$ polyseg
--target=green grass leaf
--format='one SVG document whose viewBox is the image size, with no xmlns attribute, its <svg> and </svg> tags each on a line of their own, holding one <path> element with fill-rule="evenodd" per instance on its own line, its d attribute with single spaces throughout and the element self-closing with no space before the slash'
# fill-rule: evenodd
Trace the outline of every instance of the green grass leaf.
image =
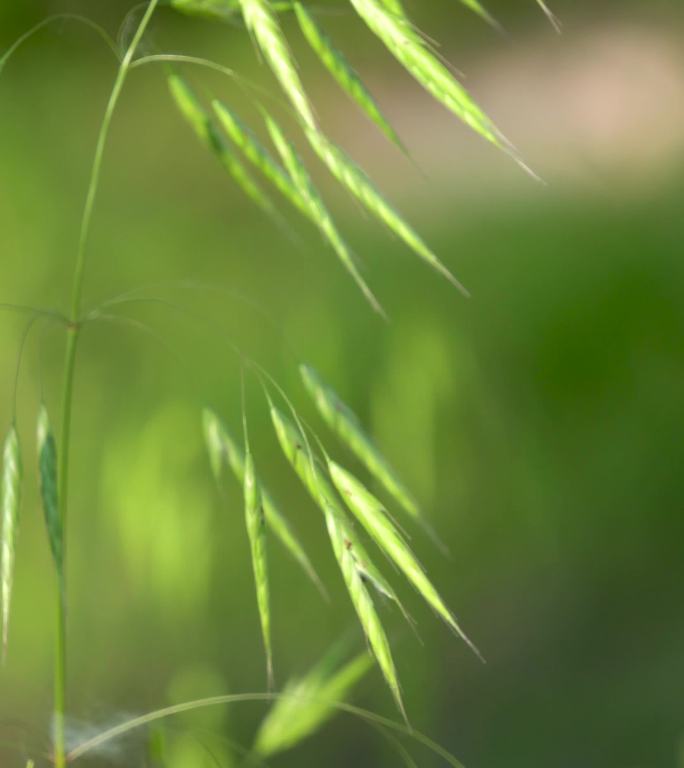
<svg viewBox="0 0 684 768">
<path fill-rule="evenodd" d="M 56 442 L 51 427 L 47 410 L 45 406 L 41 406 L 38 419 L 37 436 L 39 472 L 42 503 L 50 547 L 56 568 L 59 581 L 63 583 L 63 535 L 58 496 L 57 455 Z"/>
<path fill-rule="evenodd" d="M 335 713 L 335 705 L 343 701 L 372 665 L 372 658 L 367 652 L 359 655 L 338 669 L 336 647 L 302 678 L 291 679 L 261 724 L 255 740 L 255 752 L 265 758 L 295 747 L 319 730 Z"/>
</svg>

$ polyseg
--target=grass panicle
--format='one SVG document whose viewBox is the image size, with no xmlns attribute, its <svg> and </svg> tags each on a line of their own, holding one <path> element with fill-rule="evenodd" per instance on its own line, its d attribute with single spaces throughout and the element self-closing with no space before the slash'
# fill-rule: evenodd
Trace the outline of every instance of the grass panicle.
<svg viewBox="0 0 684 768">
<path fill-rule="evenodd" d="M 330 475 L 337 490 L 351 511 L 378 546 L 394 563 L 431 607 L 466 644 L 482 659 L 481 654 L 463 631 L 432 583 L 406 541 L 390 518 L 381 502 L 353 475 L 335 462 L 329 461 Z"/>
<path fill-rule="evenodd" d="M 448 279 L 467 298 L 469 293 L 396 210 L 389 204 L 369 179 L 365 172 L 342 150 L 331 142 L 320 132 L 307 130 L 306 135 L 313 149 L 332 174 L 365 208 L 382 222 L 424 261 Z"/>
<path fill-rule="evenodd" d="M 227 144 L 210 115 L 203 108 L 200 101 L 188 83 L 175 73 L 168 76 L 168 82 L 171 93 L 178 108 L 203 144 L 214 153 L 238 186 L 260 209 L 273 218 L 279 221 L 280 217 L 273 204 L 256 183 L 243 163 Z"/>
<path fill-rule="evenodd" d="M 16 428 L 13 424 L 8 433 L 4 444 L 3 455 L 1 499 L 2 512 L 1 555 L 2 638 L 2 658 L 4 663 L 8 648 L 10 615 L 16 550 L 21 502 L 21 491 L 23 472 L 19 439 Z"/>
<path fill-rule="evenodd" d="M 512 149 L 490 119 L 476 103 L 470 95 L 416 32 L 404 12 L 398 13 L 396 8 L 388 7 L 383 0 L 350 0 L 356 11 L 371 30 L 402 65 L 433 97 L 475 131 L 494 145 L 512 154 Z"/>
<path fill-rule="evenodd" d="M 335 518 L 337 524 L 354 555 L 355 564 L 364 579 L 370 582 L 381 594 L 395 602 L 403 610 L 395 591 L 371 559 L 350 521 L 334 490 L 319 467 L 318 461 L 308 453 L 300 430 L 275 407 L 271 405 L 271 417 L 281 449 L 303 484 L 326 518 Z"/>
<path fill-rule="evenodd" d="M 46 407 L 42 405 L 39 412 L 37 430 L 38 459 L 41 496 L 49 543 L 60 584 L 63 582 L 63 537 L 62 524 L 59 509 L 57 461 L 57 452 L 56 443 Z"/>
<path fill-rule="evenodd" d="M 357 105 L 364 111 L 371 121 L 377 125 L 387 138 L 405 152 L 405 148 L 396 131 L 382 113 L 376 101 L 364 84 L 360 77 L 342 52 L 335 47 L 326 32 L 319 26 L 314 17 L 301 2 L 296 2 L 294 6 L 296 15 L 301 31 L 312 49 L 323 64 L 340 86 Z"/>
<path fill-rule="evenodd" d="M 372 656 L 363 652 L 338 669 L 337 662 L 338 652 L 335 648 L 304 676 L 290 680 L 262 722 L 256 737 L 254 751 L 263 759 L 293 748 L 320 729 L 335 713 L 335 705 L 344 700 L 372 666 Z"/>
<path fill-rule="evenodd" d="M 274 9 L 270 0 L 239 0 L 246 25 L 262 54 L 291 103 L 303 124 L 310 128 L 315 128 L 316 122 L 313 109 L 302 85 L 294 59 L 279 23 Z"/>
<path fill-rule="evenodd" d="M 418 522 L 422 522 L 423 516 L 419 506 L 404 485 L 395 471 L 363 428 L 356 414 L 342 400 L 332 388 L 328 386 L 311 366 L 302 364 L 300 368 L 301 378 L 319 413 L 330 429 L 335 432 L 356 457 L 365 465 L 368 470 L 408 515 Z"/>
<path fill-rule="evenodd" d="M 222 420 L 213 411 L 206 409 L 203 416 L 204 434 L 213 474 L 219 482 L 224 466 L 228 466 L 240 484 L 244 485 L 245 469 L 245 460 L 244 453 L 230 434 Z M 327 598 L 327 592 L 309 558 L 287 519 L 281 511 L 265 486 L 260 484 L 263 508 L 267 524 L 274 535 L 302 569 L 323 596 Z"/>
<path fill-rule="evenodd" d="M 270 115 L 266 114 L 265 119 L 269 133 L 285 167 L 309 209 L 311 217 L 323 236 L 330 244 L 343 265 L 350 274 L 373 309 L 384 317 L 383 309 L 360 273 L 352 253 L 340 234 L 329 212 L 315 186 L 305 166 L 293 146 L 285 136 L 280 127 Z"/>
<path fill-rule="evenodd" d="M 387 636 L 367 586 L 369 582 L 384 595 L 396 601 L 403 611 L 394 591 L 371 561 L 333 490 L 316 465 L 315 459 L 306 452 L 303 446 L 303 437 L 297 428 L 271 405 L 271 416 L 281 448 L 305 486 L 323 513 L 332 548 L 352 603 L 369 645 L 402 715 L 406 717 L 396 669 Z"/>
<path fill-rule="evenodd" d="M 289 202 L 302 214 L 307 218 L 311 220 L 311 213 L 310 208 L 287 173 L 260 141 L 249 127 L 230 109 L 220 101 L 214 100 L 213 107 L 223 128 L 234 144 L 242 151 L 245 156 L 281 194 Z"/>
<path fill-rule="evenodd" d="M 244 489 L 244 500 L 245 518 L 250 546 L 256 591 L 258 608 L 267 664 L 267 675 L 269 690 L 273 690 L 273 661 L 271 631 L 270 591 L 269 586 L 265 523 L 260 487 L 256 473 L 252 454 L 247 443 L 245 454 Z"/>
</svg>

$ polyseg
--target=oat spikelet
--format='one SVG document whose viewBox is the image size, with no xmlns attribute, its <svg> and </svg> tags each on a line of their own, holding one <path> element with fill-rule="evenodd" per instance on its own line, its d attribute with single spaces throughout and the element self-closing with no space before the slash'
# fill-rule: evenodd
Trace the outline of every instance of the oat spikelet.
<svg viewBox="0 0 684 768">
<path fill-rule="evenodd" d="M 245 460 L 243 452 L 228 431 L 224 423 L 213 411 L 205 410 L 203 419 L 205 439 L 214 476 L 219 482 L 224 466 L 227 464 L 240 484 L 244 484 L 245 470 Z M 307 575 L 323 596 L 327 597 L 327 592 L 309 558 L 287 519 L 280 510 L 265 486 L 260 482 L 262 502 L 267 524 L 272 532 Z"/>
<path fill-rule="evenodd" d="M 302 85 L 295 63 L 284 35 L 276 17 L 272 3 L 267 0 L 240 0 L 243 15 L 248 29 L 255 40 L 261 52 L 304 125 L 314 129 L 316 123 L 312 107 Z"/>
<path fill-rule="evenodd" d="M 300 372 L 303 382 L 319 413 L 328 426 L 333 430 L 407 514 L 417 521 L 422 521 L 422 514 L 416 502 L 401 481 L 397 474 L 372 440 L 363 429 L 357 416 L 341 399 L 333 389 L 326 385 L 318 374 L 310 365 L 300 365 Z"/>
<path fill-rule="evenodd" d="M 10 615 L 15 559 L 16 543 L 18 532 L 21 501 L 21 488 L 23 472 L 18 434 L 14 424 L 10 429 L 4 444 L 3 457 L 1 498 L 2 512 L 1 582 L 2 610 L 2 657 L 4 662 L 8 648 Z"/>
<path fill-rule="evenodd" d="M 383 309 L 360 273 L 352 253 L 340 234 L 329 212 L 317 190 L 306 168 L 292 145 L 286 138 L 279 126 L 267 113 L 265 118 L 268 131 L 285 167 L 310 211 L 312 219 L 331 246 L 344 266 L 350 274 L 373 309 L 384 317 Z"/>
<path fill-rule="evenodd" d="M 337 669 L 337 649 L 333 649 L 312 669 L 304 677 L 291 679 L 261 724 L 255 740 L 255 750 L 263 759 L 296 746 L 321 728 L 335 712 L 335 706 L 346 698 L 352 689 L 367 672 L 372 664 L 372 657 L 367 653 L 361 654 Z"/>
<path fill-rule="evenodd" d="M 369 211 L 410 247 L 420 258 L 445 277 L 465 296 L 469 296 L 468 292 L 414 230 L 385 199 L 373 184 L 363 170 L 340 149 L 319 132 L 307 130 L 306 134 L 310 144 L 318 156 L 337 180 Z"/>
<path fill-rule="evenodd" d="M 326 33 L 317 23 L 313 16 L 302 3 L 297 2 L 294 6 L 299 25 L 310 46 L 323 64 L 340 86 L 393 143 L 405 151 L 402 142 L 394 129 L 382 113 L 377 103 L 343 53 L 335 47 Z"/>
<path fill-rule="evenodd" d="M 245 166 L 223 139 L 217 127 L 211 117 L 203 108 L 197 96 L 185 80 L 175 73 L 168 77 L 169 87 L 177 107 L 192 127 L 201 142 L 215 154 L 241 190 L 260 208 L 271 217 L 279 221 L 280 217 L 271 201 L 258 186 Z"/>
<path fill-rule="evenodd" d="M 244 487 L 245 518 L 251 552 L 251 556 L 255 582 L 258 608 L 267 664 L 267 674 L 269 690 L 273 689 L 273 670 L 271 630 L 270 598 L 266 546 L 265 521 L 260 488 L 257 478 L 252 454 L 247 445 L 245 456 Z"/>
<path fill-rule="evenodd" d="M 448 625 L 482 659 L 480 652 L 465 634 L 430 580 L 405 540 L 387 514 L 381 502 L 366 489 L 360 481 L 349 472 L 330 460 L 329 469 L 333 483 L 349 508 L 375 542 L 388 556 L 412 584 L 423 598 Z"/>
<path fill-rule="evenodd" d="M 494 145 L 511 153 L 511 149 L 494 124 L 475 102 L 467 91 L 453 76 L 446 66 L 430 51 L 428 46 L 416 33 L 405 15 L 389 8 L 380 0 L 350 0 L 356 11 L 371 30 L 412 76 L 437 100 L 474 130 Z"/>
<path fill-rule="evenodd" d="M 57 451 L 55 439 L 51 427 L 47 410 L 45 406 L 41 406 L 38 419 L 37 438 L 40 485 L 43 509 L 50 547 L 55 564 L 60 585 L 63 581 L 63 542 L 62 523 L 59 510 L 58 496 Z"/>
<path fill-rule="evenodd" d="M 312 218 L 311 210 L 298 190 L 296 186 L 282 167 L 272 156 L 255 135 L 250 128 L 243 123 L 232 110 L 218 100 L 214 100 L 213 107 L 223 128 L 234 144 L 238 147 L 253 166 L 257 168 L 270 183 L 302 214 L 308 219 Z"/>
</svg>

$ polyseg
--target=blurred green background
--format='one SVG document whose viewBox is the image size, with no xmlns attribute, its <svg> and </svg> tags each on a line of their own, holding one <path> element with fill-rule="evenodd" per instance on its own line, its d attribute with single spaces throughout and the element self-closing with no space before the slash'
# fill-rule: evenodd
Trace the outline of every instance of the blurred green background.
<svg viewBox="0 0 684 768">
<path fill-rule="evenodd" d="M 268 368 L 339 456 L 354 463 L 317 420 L 297 378 L 297 361 L 312 362 L 363 418 L 426 508 L 452 553 L 445 559 L 416 531 L 412 543 L 488 663 L 483 667 L 410 592 L 403 593 L 418 623 L 422 645 L 388 607 L 382 611 L 393 637 L 410 720 L 473 768 L 684 767 L 684 394 L 684 215 L 684 10 L 680 2 L 555 2 L 565 33 L 557 37 L 532 1 L 490 3 L 507 32 L 500 36 L 454 2 L 412 2 L 408 6 L 546 184 L 535 183 L 422 94 L 342 4 L 325 3 L 321 20 L 363 74 L 411 150 L 416 166 L 385 143 L 314 61 L 291 19 L 285 22 L 322 123 L 369 171 L 474 295 L 464 300 L 356 209 L 318 168 L 315 175 L 392 321 L 377 320 L 316 233 L 292 218 L 289 238 L 261 217 L 196 141 L 171 104 L 161 67 L 132 72 L 113 125 L 89 248 L 86 307 L 129 292 L 138 300 L 110 308 L 115 317 L 86 327 L 77 373 L 69 565 L 69 703 L 74 741 L 125 717 L 185 698 L 264 689 L 264 667 L 239 490 L 229 483 L 223 497 L 215 490 L 202 445 L 199 412 L 209 402 L 238 431 L 240 415 L 240 366 L 231 343 Z M 67 310 L 79 221 L 97 130 L 115 70 L 114 57 L 91 31 L 66 23 L 47 28 L 17 52 L 0 75 L 0 301 Z M 54 585 L 33 467 L 33 423 L 41 396 L 57 420 L 64 332 L 44 321 L 30 335 L 18 388 L 18 411 L 27 465 L 10 653 L 0 676 L 0 740 L 20 743 L 20 753 L 0 751 L 1 766 L 23 766 L 22 754 L 39 754 L 49 736 Z M 247 377 L 248 409 L 257 461 L 331 590 L 327 605 L 278 546 L 271 546 L 277 682 L 310 667 L 341 634 L 363 643 L 316 510 L 289 471 L 271 432 L 258 381 Z M 242 29 L 182 18 L 162 9 L 143 48 L 209 56 L 276 90 Z M 248 747 L 264 708 L 256 703 L 173 721 L 173 767 L 212 766 L 200 740 L 230 766 L 230 740 Z M 273 765 L 395 766 L 402 758 L 379 733 L 343 715 L 295 752 L 273 759 Z M 84 12 L 114 33 L 131 3 L 28 0 L 0 5 L 0 49 L 50 12 Z M 0 313 L 0 424 L 11 421 L 16 361 L 27 316 Z M 193 84 L 234 104 L 254 123 L 259 117 L 240 89 L 221 75 L 185 68 Z M 373 671 L 356 691 L 357 704 L 396 717 L 379 673 Z M 144 766 L 141 735 L 82 764 Z M 418 766 L 437 764 L 429 754 L 415 748 Z"/>
</svg>

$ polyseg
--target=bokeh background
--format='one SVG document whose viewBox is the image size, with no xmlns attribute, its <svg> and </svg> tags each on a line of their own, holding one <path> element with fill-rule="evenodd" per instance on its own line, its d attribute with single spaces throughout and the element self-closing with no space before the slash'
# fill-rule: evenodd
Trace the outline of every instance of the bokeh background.
<svg viewBox="0 0 684 768">
<path fill-rule="evenodd" d="M 287 236 L 261 217 L 194 138 L 170 102 L 161 67 L 140 68 L 131 75 L 112 128 L 89 248 L 86 301 L 89 310 L 114 296 L 131 295 L 84 332 L 77 376 L 69 563 L 69 665 L 71 737 L 76 740 L 128 716 L 184 699 L 219 693 L 264 690 L 264 668 L 239 491 L 233 483 L 216 492 L 202 445 L 199 413 L 208 402 L 238 431 L 240 419 L 240 367 L 232 343 L 270 370 L 340 458 L 354 462 L 316 420 L 297 377 L 297 361 L 313 363 L 363 418 L 428 511 L 452 553 L 446 559 L 416 530 L 412 543 L 488 662 L 484 667 L 405 589 L 423 644 L 386 608 L 411 721 L 473 767 L 671 768 L 684 766 L 684 344 L 684 8 L 680 2 L 555 0 L 564 31 L 557 36 L 532 0 L 489 3 L 506 30 L 498 35 L 455 2 L 411 2 L 408 7 L 546 184 L 537 184 L 436 105 L 395 65 L 343 3 L 323 3 L 321 20 L 363 75 L 414 155 L 411 165 L 357 112 L 307 50 L 292 19 L 285 23 L 324 126 L 369 172 L 474 294 L 468 302 L 360 212 L 317 167 L 315 176 L 392 320 L 385 325 L 371 313 L 318 235 L 289 215 Z M 17 52 L 0 75 L 0 301 L 66 310 L 80 216 L 97 129 L 116 68 L 111 52 L 87 29 L 68 23 L 47 28 Z M 18 415 L 27 464 L 10 653 L 0 675 L 0 736 L 20 747 L 0 753 L 1 766 L 24 766 L 26 753 L 39 757 L 49 735 L 54 584 L 32 463 L 35 411 L 42 396 L 57 420 L 64 337 L 59 326 L 43 321 L 29 335 L 18 387 Z M 310 667 L 342 635 L 360 649 L 362 640 L 316 510 L 286 466 L 272 434 L 258 381 L 247 376 L 247 407 L 258 464 L 303 539 L 332 596 L 326 604 L 277 545 L 271 546 L 277 682 Z M 276 90 L 243 29 L 183 18 L 160 10 L 144 49 L 207 55 Z M 201 741 L 226 765 L 242 764 L 228 742 L 249 746 L 265 706 L 252 704 L 173 721 L 171 768 L 213 765 Z M 398 766 L 402 758 L 379 733 L 343 715 L 295 752 L 273 759 L 273 765 Z M 83 12 L 115 34 L 130 1 L 28 0 L 0 5 L 0 48 L 51 12 Z M 27 315 L 0 313 L 0 424 L 11 422 L 16 364 Z M 256 123 L 258 115 L 242 90 L 221 75 L 185 69 L 201 92 L 218 94 Z M 393 704 L 375 670 L 356 690 L 354 702 L 394 718 Z M 142 734 L 83 764 L 145 766 Z M 412 747 L 418 766 L 437 764 L 429 754 Z"/>
</svg>

